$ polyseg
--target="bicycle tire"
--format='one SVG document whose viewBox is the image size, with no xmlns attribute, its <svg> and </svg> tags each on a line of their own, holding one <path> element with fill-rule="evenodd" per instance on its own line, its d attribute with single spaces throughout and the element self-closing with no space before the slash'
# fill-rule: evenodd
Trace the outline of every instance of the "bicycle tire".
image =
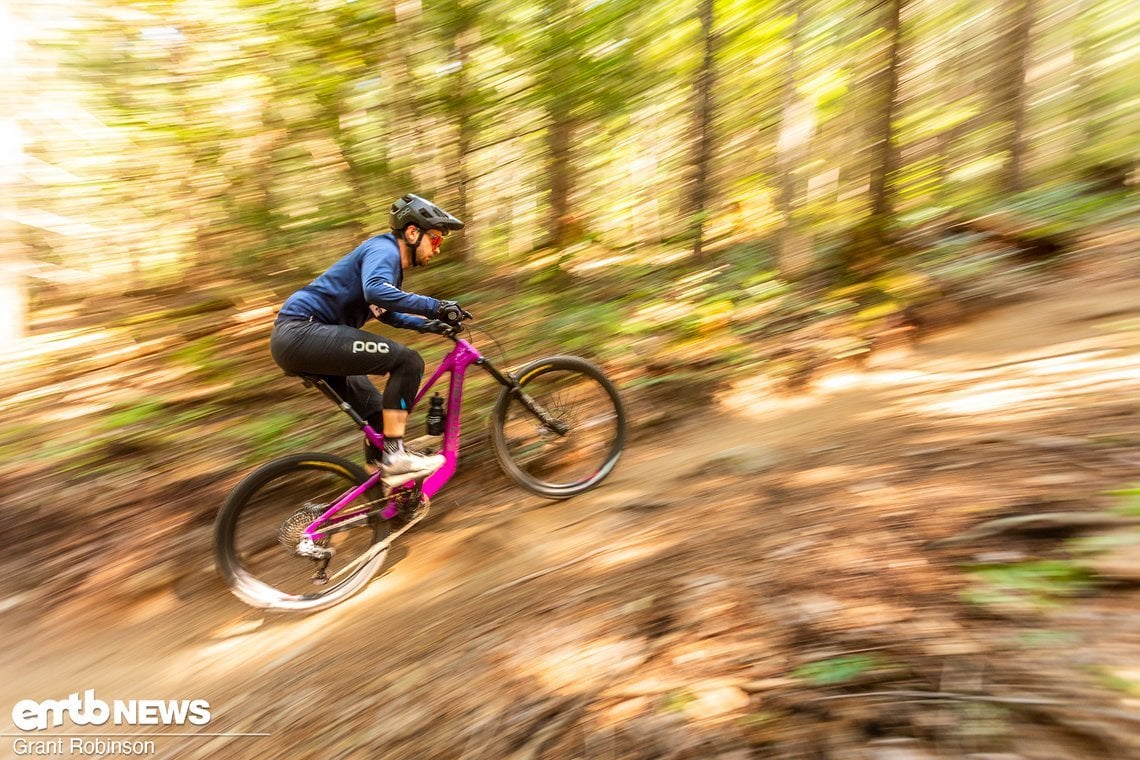
<svg viewBox="0 0 1140 760">
<path fill-rule="evenodd" d="M 311 560 L 295 555 L 279 542 L 278 533 L 291 517 L 306 509 L 319 511 L 348 490 L 364 482 L 369 476 L 365 470 L 349 460 L 323 453 L 304 453 L 275 459 L 252 472 L 232 491 L 216 518 L 214 534 L 216 564 L 219 572 L 236 597 L 253 607 L 294 612 L 316 611 L 339 603 L 361 590 L 382 566 L 387 554 L 385 549 L 338 580 L 335 574 L 388 535 L 388 522 L 375 514 L 362 524 L 333 536 L 340 544 L 328 569 L 333 578 L 329 586 L 305 593 L 300 593 L 307 570 L 310 582 L 315 566 Z M 296 475 L 320 477 L 320 493 L 294 493 L 300 489 L 288 487 Z M 378 485 L 360 497 L 362 504 L 384 498 Z M 262 498 L 273 502 L 265 517 L 252 514 Z M 251 525 L 250 536 L 244 536 L 243 518 L 263 521 L 263 525 Z M 356 556 L 341 556 L 349 533 L 353 534 L 351 547 Z M 280 588 L 281 581 L 271 581 L 266 576 L 288 577 L 290 590 Z M 252 539 L 248 548 L 245 539 Z"/>
<path fill-rule="evenodd" d="M 557 435 L 539 421 L 513 389 L 504 387 L 497 400 L 491 419 L 491 434 L 494 451 L 504 472 L 521 487 L 535 494 L 552 499 L 565 499 L 595 487 L 613 470 L 623 450 L 627 424 L 624 408 L 617 389 L 600 368 L 581 357 L 559 355 L 537 360 L 526 365 L 517 374 L 520 389 L 540 404 L 551 416 L 571 427 L 566 435 Z M 569 471 L 577 473 L 567 482 L 554 480 L 550 470 L 566 472 L 567 462 L 573 464 L 573 455 L 567 456 L 574 435 L 598 426 L 602 428 L 585 465 Z M 582 408 L 588 399 L 590 393 L 601 411 L 599 416 L 583 419 Z M 526 449 L 525 458 L 518 455 L 519 448 Z"/>
</svg>

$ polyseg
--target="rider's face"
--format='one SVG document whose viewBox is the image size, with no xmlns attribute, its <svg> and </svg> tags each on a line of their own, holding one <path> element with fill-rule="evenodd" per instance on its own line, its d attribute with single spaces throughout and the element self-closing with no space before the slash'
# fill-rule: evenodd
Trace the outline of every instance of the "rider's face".
<svg viewBox="0 0 1140 760">
<path fill-rule="evenodd" d="M 422 264 L 428 263 L 439 251 L 443 237 L 442 232 L 437 229 L 432 229 L 422 233 L 417 244 L 417 260 Z"/>
</svg>

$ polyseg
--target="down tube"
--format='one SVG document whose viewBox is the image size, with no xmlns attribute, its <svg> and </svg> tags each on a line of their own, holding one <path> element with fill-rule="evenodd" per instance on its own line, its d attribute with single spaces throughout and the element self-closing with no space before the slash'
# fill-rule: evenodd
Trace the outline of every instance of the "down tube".
<svg viewBox="0 0 1140 760">
<path fill-rule="evenodd" d="M 455 349 L 446 358 L 429 382 L 425 384 L 416 399 L 417 403 L 438 380 L 444 372 L 450 372 L 443 443 L 444 466 L 425 480 L 422 489 L 424 494 L 430 498 L 442 488 L 454 473 L 457 467 L 462 403 L 462 390 L 467 367 L 483 359 L 478 351 L 464 340 L 457 340 Z"/>
</svg>

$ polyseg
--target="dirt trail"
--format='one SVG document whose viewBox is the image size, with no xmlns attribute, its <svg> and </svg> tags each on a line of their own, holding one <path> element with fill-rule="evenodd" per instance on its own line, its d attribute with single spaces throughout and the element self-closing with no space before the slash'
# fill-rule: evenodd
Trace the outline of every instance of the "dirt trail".
<svg viewBox="0 0 1140 760">
<path fill-rule="evenodd" d="M 737 383 L 713 412 L 632 444 L 614 477 L 594 493 L 553 505 L 511 488 L 457 505 L 445 490 L 425 526 L 392 552 L 387 572 L 358 596 L 331 610 L 305 617 L 268 616 L 240 605 L 211 575 L 199 574 L 197 583 L 121 607 L 98 601 L 43 614 L 11 601 L 3 616 L 6 665 L 0 691 L 2 733 L 14 733 L 6 711 L 21 698 L 49 699 L 93 688 L 101 699 L 206 699 L 213 719 L 207 727 L 118 729 L 117 733 L 155 732 L 155 757 L 794 757 L 814 746 L 821 757 L 928 758 L 1006 749 L 1009 757 L 1107 757 L 1133 747 L 1139 723 L 1081 714 L 1067 726 L 1057 712 L 1041 722 L 1065 729 L 1054 735 L 993 704 L 981 718 L 943 707 L 925 713 L 931 721 L 957 719 L 950 727 L 885 719 L 883 713 L 912 713 L 916 708 L 822 707 L 817 715 L 787 706 L 804 695 L 795 668 L 831 656 L 878 652 L 898 683 L 928 682 L 928 691 L 1023 691 L 1140 716 L 1139 691 L 1105 692 L 1094 701 L 1059 663 L 1076 644 L 1083 674 L 1096 667 L 1140 684 L 1135 590 L 1127 586 L 1052 610 L 975 615 L 959 602 L 963 577 L 927 547 L 989 517 L 1032 511 L 1025 505 L 1061 503 L 1092 509 L 1104 488 L 1139 479 L 1140 282 L 1132 279 L 1050 285 L 1029 301 L 935 336 L 914 349 L 877 355 L 866 370 L 823 376 L 808 393 L 779 397 L 761 380 Z M 1063 646 L 1010 654 L 1002 647 L 1026 630 L 1051 633 Z M 1012 674 L 1021 660 L 1038 664 L 1040 680 L 1020 683 Z M 1099 438 L 1108 442 L 1089 453 L 1058 450 Z M 1004 551 L 1036 556 L 1032 547 L 1011 541 Z M 13 737 L 0 740 L 0 757 L 15 753 Z M 268 736 L 211 736 L 206 733 L 264 733 Z"/>
</svg>

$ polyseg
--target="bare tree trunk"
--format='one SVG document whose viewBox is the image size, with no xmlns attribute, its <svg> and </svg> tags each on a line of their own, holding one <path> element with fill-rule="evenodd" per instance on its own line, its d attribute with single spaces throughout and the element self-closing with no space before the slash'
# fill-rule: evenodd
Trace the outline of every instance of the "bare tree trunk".
<svg viewBox="0 0 1140 760">
<path fill-rule="evenodd" d="M 392 108 L 396 115 L 390 134 L 393 149 L 389 154 L 395 157 L 393 164 L 393 177 L 400 189 L 399 194 L 410 192 L 423 193 L 424 189 L 416 186 L 416 157 L 422 154 L 421 119 L 422 115 L 418 95 L 420 89 L 414 80 L 413 69 L 414 52 L 411 41 L 417 39 L 422 26 L 420 22 L 421 7 L 419 3 L 404 3 L 399 0 L 393 0 L 395 19 L 394 33 L 387 46 L 391 52 L 392 73 L 394 80 Z"/>
<path fill-rule="evenodd" d="M 701 0 L 698 12 L 702 31 L 703 49 L 702 65 L 696 81 L 695 152 L 694 162 L 695 172 L 689 207 L 692 232 L 694 237 L 693 254 L 698 261 L 702 259 L 704 219 L 707 204 L 711 195 L 710 180 L 713 149 L 713 122 L 714 110 L 713 93 L 715 82 L 715 58 L 717 38 L 714 32 L 714 0 Z"/>
<path fill-rule="evenodd" d="M 869 138 L 868 158 L 870 165 L 868 181 L 871 206 L 870 213 L 853 231 L 842 252 L 842 266 L 849 272 L 866 275 L 878 270 L 889 256 L 891 245 L 888 233 L 888 225 L 892 211 L 890 185 L 893 173 L 898 162 L 898 152 L 893 140 L 893 124 L 897 108 L 901 41 L 901 13 L 905 0 L 887 0 L 881 5 L 884 9 L 881 25 L 887 40 L 883 61 L 877 76 L 872 81 L 869 94 L 873 104 L 867 127 Z"/>
<path fill-rule="evenodd" d="M 572 144 L 574 125 L 569 103 L 562 99 L 556 99 L 549 111 L 550 122 L 547 135 L 548 152 L 549 206 L 549 242 L 557 248 L 569 244 L 574 225 L 570 210 L 570 195 L 573 183 Z"/>
<path fill-rule="evenodd" d="M 814 105 L 799 96 L 796 89 L 798 54 L 803 28 L 803 16 L 800 0 L 789 0 L 785 12 L 793 17 L 793 26 L 784 63 L 786 73 L 782 90 L 782 111 L 777 150 L 777 172 L 779 176 L 776 204 L 781 226 L 778 235 L 778 259 L 781 272 L 787 279 L 797 279 L 812 267 L 810 250 L 805 250 L 805 240 L 794 219 L 796 184 L 795 170 L 803 157 L 814 130 Z"/>
<path fill-rule="evenodd" d="M 456 191 L 455 215 L 467 225 L 463 233 L 457 237 L 452 249 L 453 255 L 458 261 L 467 261 L 475 247 L 474 227 L 470 218 L 467 189 L 470 176 L 467 160 L 474 140 L 476 128 L 470 67 L 471 54 L 475 47 L 478 37 L 476 27 L 460 30 L 456 40 L 456 52 L 458 68 L 455 77 L 455 108 L 457 144 L 448 174 L 450 183 Z"/>
<path fill-rule="evenodd" d="M 888 39 L 888 45 L 884 65 L 879 76 L 876 96 L 879 103 L 871 119 L 871 134 L 874 141 L 871 153 L 871 169 L 869 181 L 869 188 L 872 205 L 871 213 L 881 239 L 885 239 L 883 226 L 892 209 L 889 188 L 891 176 L 897 167 L 898 153 L 894 144 L 892 126 L 896 110 L 901 42 L 901 11 L 904 0 L 887 0 L 883 27 Z"/>
<path fill-rule="evenodd" d="M 1027 147 L 1026 129 L 1028 106 L 1028 87 L 1026 76 L 1030 60 L 1031 36 L 1035 6 L 1034 0 L 1009 0 L 1005 17 L 1010 30 L 1002 38 L 1002 48 L 1006 51 L 999 61 L 999 81 L 1003 84 L 995 90 L 994 112 L 1004 127 L 999 149 L 1008 156 L 998 183 L 1003 192 L 1016 193 L 1024 189 L 1024 164 Z"/>
<path fill-rule="evenodd" d="M 1089 0 L 1084 0 L 1078 4 L 1075 41 L 1077 72 L 1075 79 L 1077 90 L 1081 95 L 1072 118 L 1077 123 L 1081 125 L 1081 140 L 1076 153 L 1087 161 L 1095 152 L 1096 146 L 1104 131 L 1103 111 L 1108 100 L 1099 86 L 1095 66 L 1097 58 L 1094 49 L 1096 38 L 1098 6 Z"/>
</svg>

